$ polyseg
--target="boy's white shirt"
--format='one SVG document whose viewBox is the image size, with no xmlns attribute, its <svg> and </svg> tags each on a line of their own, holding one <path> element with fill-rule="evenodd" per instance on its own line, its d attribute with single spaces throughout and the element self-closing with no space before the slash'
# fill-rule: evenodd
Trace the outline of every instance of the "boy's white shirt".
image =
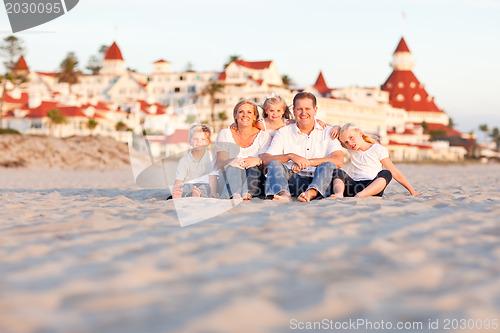
<svg viewBox="0 0 500 333">
<path fill-rule="evenodd" d="M 192 155 L 191 150 L 184 156 L 179 160 L 177 168 L 176 175 L 175 179 L 183 181 L 183 183 L 209 183 L 209 175 L 218 175 L 217 167 L 216 162 L 216 154 L 208 149 L 206 149 L 200 161 L 196 161 Z"/>
<path fill-rule="evenodd" d="M 383 168 L 382 164 L 380 161 L 385 158 L 390 157 L 387 149 L 381 145 L 375 142 L 369 149 L 365 151 L 357 150 L 348 150 L 351 159 L 350 174 L 351 178 L 356 181 L 361 180 L 370 180 L 374 179 L 377 175 Z"/>
</svg>

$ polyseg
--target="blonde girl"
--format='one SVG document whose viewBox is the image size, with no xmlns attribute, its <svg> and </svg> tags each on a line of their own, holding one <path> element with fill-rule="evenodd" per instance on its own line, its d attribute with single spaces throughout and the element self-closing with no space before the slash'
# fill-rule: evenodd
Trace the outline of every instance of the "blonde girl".
<svg viewBox="0 0 500 333">
<path fill-rule="evenodd" d="M 413 188 L 406 178 L 394 165 L 389 157 L 387 149 L 381 145 L 377 143 L 352 123 L 348 123 L 343 126 L 340 131 L 339 138 L 340 142 L 349 150 L 351 161 L 351 169 L 350 176 L 344 171 L 340 169 L 335 169 L 333 176 L 333 197 L 341 198 L 345 196 L 351 197 L 382 196 L 385 189 L 391 180 L 393 178 L 406 188 L 413 196 L 420 195 Z"/>
<path fill-rule="evenodd" d="M 263 119 L 259 120 L 256 125 L 258 128 L 269 133 L 273 138 L 276 131 L 286 125 L 290 125 L 295 123 L 295 121 L 292 117 L 292 112 L 283 97 L 282 97 L 273 93 L 267 97 L 262 105 L 263 113 Z M 331 135 L 332 139 L 337 138 L 340 127 L 337 125 L 332 128 Z M 317 122 L 323 129 L 327 126 L 324 122 L 318 119 Z"/>
</svg>

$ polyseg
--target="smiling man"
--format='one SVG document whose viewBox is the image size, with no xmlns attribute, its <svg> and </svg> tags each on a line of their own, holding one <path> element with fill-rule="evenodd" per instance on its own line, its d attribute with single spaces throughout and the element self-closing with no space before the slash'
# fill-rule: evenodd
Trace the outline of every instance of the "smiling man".
<svg viewBox="0 0 500 333">
<path fill-rule="evenodd" d="M 333 170 L 342 166 L 343 162 L 343 153 L 339 141 L 330 139 L 331 126 L 324 129 L 317 123 L 315 118 L 317 111 L 316 98 L 312 93 L 302 92 L 295 95 L 293 102 L 295 120 L 295 124 L 283 127 L 277 131 L 267 152 L 263 157 L 263 162 L 267 166 L 266 197 L 276 200 L 292 201 L 292 197 L 298 196 L 299 201 L 307 202 L 319 196 L 326 197 L 329 193 Z"/>
</svg>

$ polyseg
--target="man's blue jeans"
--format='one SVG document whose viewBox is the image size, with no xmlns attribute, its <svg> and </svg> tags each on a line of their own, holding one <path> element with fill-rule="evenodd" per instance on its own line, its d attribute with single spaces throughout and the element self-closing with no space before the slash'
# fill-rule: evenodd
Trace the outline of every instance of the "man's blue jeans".
<svg viewBox="0 0 500 333">
<path fill-rule="evenodd" d="M 313 177 L 303 176 L 293 172 L 286 167 L 284 163 L 277 161 L 271 161 L 267 167 L 266 196 L 271 196 L 279 193 L 283 191 L 287 191 L 294 197 L 295 197 L 309 189 L 314 189 L 323 197 L 329 196 L 331 193 L 331 185 L 333 172 L 336 167 L 334 163 L 330 162 L 326 162 L 317 166 L 314 173 Z"/>
<path fill-rule="evenodd" d="M 242 169 L 232 166 L 228 166 L 225 171 L 220 174 L 219 182 L 222 182 L 222 192 L 219 198 L 227 199 L 232 198 L 234 194 L 238 194 L 242 196 L 246 193 L 248 193 L 254 197 L 260 195 L 259 181 L 261 174 L 260 168 L 257 166 L 246 169 Z"/>
</svg>

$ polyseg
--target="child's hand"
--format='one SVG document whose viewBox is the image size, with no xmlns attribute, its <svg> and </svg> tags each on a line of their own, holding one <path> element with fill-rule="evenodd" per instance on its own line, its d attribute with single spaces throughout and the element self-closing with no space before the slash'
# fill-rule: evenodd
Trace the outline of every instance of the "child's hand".
<svg viewBox="0 0 500 333">
<path fill-rule="evenodd" d="M 300 171 L 301 170 L 299 166 L 295 163 L 294 163 L 291 168 L 291 171 L 294 173 L 296 173 Z"/>
<path fill-rule="evenodd" d="M 255 127 L 259 129 L 260 130 L 264 131 L 265 129 L 263 122 L 265 121 L 264 119 L 260 119 L 260 120 L 256 122 Z"/>
<path fill-rule="evenodd" d="M 230 125 L 230 129 L 235 130 L 237 129 L 236 123 L 234 122 Z"/>
<path fill-rule="evenodd" d="M 334 140 L 338 138 L 341 127 L 338 125 L 334 125 L 336 126 L 332 127 L 330 134 L 332 140 Z"/>
<path fill-rule="evenodd" d="M 285 119 L 285 125 L 291 125 L 296 123 L 295 119 Z"/>
<path fill-rule="evenodd" d="M 326 128 L 327 124 L 321 120 L 318 119 L 316 120 L 318 124 L 322 127 L 322 129 Z"/>
</svg>

